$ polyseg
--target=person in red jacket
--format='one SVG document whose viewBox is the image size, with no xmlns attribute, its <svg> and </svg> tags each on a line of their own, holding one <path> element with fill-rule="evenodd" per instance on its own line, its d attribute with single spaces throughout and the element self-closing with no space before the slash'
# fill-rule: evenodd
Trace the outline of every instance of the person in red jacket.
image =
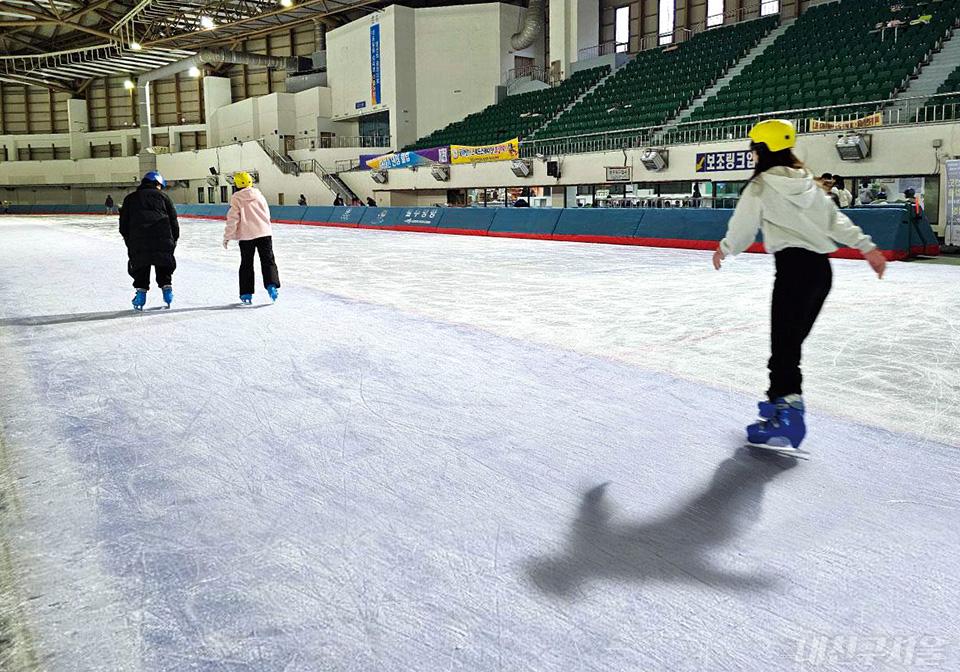
<svg viewBox="0 0 960 672">
<path fill-rule="evenodd" d="M 231 197 L 223 239 L 223 247 L 227 248 L 230 240 L 238 240 L 241 253 L 241 263 L 239 271 L 240 301 L 244 304 L 251 305 L 255 287 L 255 275 L 253 261 L 255 253 L 259 255 L 264 286 L 272 301 L 277 301 L 280 281 L 272 245 L 272 230 L 269 207 L 264 196 L 253 184 L 253 179 L 249 173 L 241 171 L 234 174 L 234 186 L 238 189 Z"/>
</svg>

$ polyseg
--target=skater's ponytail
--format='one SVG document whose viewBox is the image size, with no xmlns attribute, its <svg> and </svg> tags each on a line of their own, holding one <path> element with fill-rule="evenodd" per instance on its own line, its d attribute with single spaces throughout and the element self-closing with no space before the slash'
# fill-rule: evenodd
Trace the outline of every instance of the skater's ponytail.
<svg viewBox="0 0 960 672">
<path fill-rule="evenodd" d="M 757 153 L 758 159 L 755 165 L 754 173 L 741 190 L 741 194 L 764 173 L 772 168 L 780 166 L 797 169 L 804 169 L 805 165 L 793 153 L 792 148 L 788 148 L 777 151 L 771 151 L 765 143 L 757 143 L 755 142 L 751 144 L 751 150 Z"/>
</svg>

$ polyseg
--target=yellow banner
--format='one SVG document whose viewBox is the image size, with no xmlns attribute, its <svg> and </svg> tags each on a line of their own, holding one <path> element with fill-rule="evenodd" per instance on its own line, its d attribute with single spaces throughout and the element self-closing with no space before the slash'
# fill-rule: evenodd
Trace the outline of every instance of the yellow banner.
<svg viewBox="0 0 960 672">
<path fill-rule="evenodd" d="M 505 161 L 519 158 L 519 138 L 514 139 L 494 145 L 472 146 L 450 145 L 450 163 L 457 164 L 496 161 Z"/>
<path fill-rule="evenodd" d="M 874 127 L 882 126 L 883 120 L 882 113 L 877 113 L 857 119 L 842 121 L 826 121 L 815 119 L 811 119 L 809 128 L 810 132 L 836 130 L 852 129 Z"/>
</svg>

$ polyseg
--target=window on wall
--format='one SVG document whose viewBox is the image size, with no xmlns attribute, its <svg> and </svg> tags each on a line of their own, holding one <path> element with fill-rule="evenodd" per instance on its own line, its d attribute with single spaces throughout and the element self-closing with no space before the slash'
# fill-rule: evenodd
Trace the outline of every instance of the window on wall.
<svg viewBox="0 0 960 672">
<path fill-rule="evenodd" d="M 779 13 L 780 9 L 780 0 L 762 0 L 761 5 L 761 16 L 770 15 Z"/>
<path fill-rule="evenodd" d="M 629 25 L 630 19 L 630 10 L 629 6 L 617 8 L 615 16 L 615 30 L 616 52 L 627 52 L 629 48 L 630 34 L 630 29 Z"/>
<path fill-rule="evenodd" d="M 668 44 L 673 42 L 673 33 L 675 26 L 675 10 L 676 0 L 660 0 L 659 5 L 659 45 Z"/>
<path fill-rule="evenodd" d="M 722 25 L 724 21 L 724 0 L 708 0 L 707 5 L 707 27 Z"/>
</svg>

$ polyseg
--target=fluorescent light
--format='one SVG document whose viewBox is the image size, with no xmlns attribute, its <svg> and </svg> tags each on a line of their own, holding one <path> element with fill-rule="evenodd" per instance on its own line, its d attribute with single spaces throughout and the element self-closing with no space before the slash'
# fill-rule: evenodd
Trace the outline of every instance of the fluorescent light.
<svg viewBox="0 0 960 672">
<path fill-rule="evenodd" d="M 192 66 L 188 71 L 188 75 L 193 78 L 199 78 L 202 74 L 200 69 L 196 66 Z"/>
<path fill-rule="evenodd" d="M 142 50 L 142 46 L 139 42 L 133 41 L 132 40 L 129 44 L 129 48 L 134 51 L 140 51 Z"/>
<path fill-rule="evenodd" d="M 129 91 L 134 89 L 135 85 L 133 81 L 129 79 L 126 79 L 123 83 L 124 88 Z"/>
<path fill-rule="evenodd" d="M 207 16 L 200 16 L 200 24 L 203 29 L 213 29 L 216 25 L 214 21 L 211 17 Z"/>
<path fill-rule="evenodd" d="M 294 3 L 293 0 L 280 0 L 280 3 L 279 3 L 282 7 L 287 8 L 292 7 Z"/>
</svg>

